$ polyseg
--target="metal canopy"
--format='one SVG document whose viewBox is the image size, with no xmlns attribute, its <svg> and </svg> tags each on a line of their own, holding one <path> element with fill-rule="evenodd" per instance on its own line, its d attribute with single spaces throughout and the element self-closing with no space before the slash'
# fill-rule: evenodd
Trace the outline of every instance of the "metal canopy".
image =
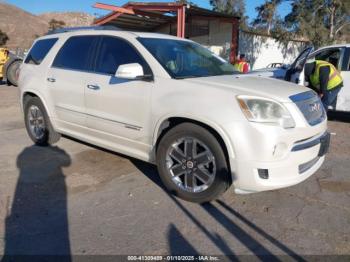
<svg viewBox="0 0 350 262">
<path fill-rule="evenodd" d="M 239 17 L 232 16 L 201 8 L 197 6 L 172 2 L 167 3 L 153 2 L 148 3 L 140 2 L 130 2 L 121 7 L 100 3 L 96 3 L 93 7 L 111 11 L 110 13 L 105 16 L 95 20 L 93 24 L 100 25 L 113 25 L 125 29 L 141 31 L 154 31 L 161 26 L 167 24 L 177 22 L 177 36 L 185 38 L 185 18 L 200 19 L 219 19 L 222 21 L 233 23 L 239 19 Z"/>
</svg>

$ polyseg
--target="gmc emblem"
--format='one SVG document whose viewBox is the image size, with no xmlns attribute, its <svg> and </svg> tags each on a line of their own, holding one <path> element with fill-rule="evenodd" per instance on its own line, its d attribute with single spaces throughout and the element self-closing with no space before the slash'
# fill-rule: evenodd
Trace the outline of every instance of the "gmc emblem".
<svg viewBox="0 0 350 262">
<path fill-rule="evenodd" d="M 310 112 L 317 112 L 321 110 L 321 104 L 319 103 L 315 103 L 308 105 L 310 106 L 309 108 Z"/>
</svg>

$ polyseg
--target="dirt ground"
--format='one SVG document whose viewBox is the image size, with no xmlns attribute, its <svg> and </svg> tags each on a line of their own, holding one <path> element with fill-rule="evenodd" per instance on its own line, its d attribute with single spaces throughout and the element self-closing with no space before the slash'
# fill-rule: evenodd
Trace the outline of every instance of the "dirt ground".
<svg viewBox="0 0 350 262">
<path fill-rule="evenodd" d="M 170 196 L 163 189 L 155 169 L 152 165 L 64 138 L 56 146 L 45 148 L 33 146 L 26 133 L 18 103 L 18 88 L 1 85 L 0 90 L 0 254 L 75 254 L 110 254 L 147 255 L 170 254 L 240 255 L 249 254 L 259 257 L 266 255 L 287 255 L 299 260 L 301 255 L 350 254 L 350 122 L 342 120 L 329 121 L 329 130 L 334 133 L 329 154 L 322 168 L 305 182 L 287 189 L 248 195 L 234 195 L 232 188 L 221 199 L 210 204 L 200 205 L 189 203 Z"/>
</svg>

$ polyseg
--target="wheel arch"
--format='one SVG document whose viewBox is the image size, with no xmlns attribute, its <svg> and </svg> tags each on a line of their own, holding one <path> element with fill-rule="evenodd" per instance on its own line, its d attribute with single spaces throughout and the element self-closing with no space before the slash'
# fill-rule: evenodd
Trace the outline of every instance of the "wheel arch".
<svg viewBox="0 0 350 262">
<path fill-rule="evenodd" d="M 229 139 L 225 133 L 219 125 L 207 120 L 200 118 L 195 118 L 187 116 L 167 116 L 160 120 L 156 126 L 154 133 L 153 139 L 153 143 L 154 153 L 156 154 L 157 149 L 160 141 L 165 134 L 171 129 L 179 124 L 184 123 L 192 123 L 200 126 L 204 128 L 210 132 L 219 142 L 224 152 L 229 169 L 231 172 L 231 167 L 230 158 L 234 158 L 234 152 Z"/>
<path fill-rule="evenodd" d="M 21 108 L 23 113 L 24 111 L 25 102 L 31 97 L 38 97 L 41 101 L 43 104 L 47 114 L 50 116 L 50 110 L 48 110 L 48 107 L 46 101 L 44 100 L 42 95 L 38 92 L 34 90 L 26 90 L 22 92 L 20 103 L 21 101 Z"/>
</svg>

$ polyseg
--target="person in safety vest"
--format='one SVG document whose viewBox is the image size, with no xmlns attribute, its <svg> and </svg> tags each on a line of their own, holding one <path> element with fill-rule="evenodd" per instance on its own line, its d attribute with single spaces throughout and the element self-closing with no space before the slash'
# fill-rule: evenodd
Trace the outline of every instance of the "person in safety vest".
<svg viewBox="0 0 350 262">
<path fill-rule="evenodd" d="M 250 66 L 248 62 L 246 61 L 245 54 L 240 54 L 238 59 L 235 61 L 234 66 L 237 71 L 244 73 L 248 73 L 249 71 Z"/>
<path fill-rule="evenodd" d="M 340 73 L 333 64 L 325 61 L 317 60 L 306 63 L 305 68 L 305 80 L 309 83 L 309 87 L 313 89 L 319 93 L 320 97 L 325 108 L 327 111 L 329 106 L 331 106 L 335 109 L 337 98 L 339 92 L 343 86 L 343 80 Z"/>
</svg>

